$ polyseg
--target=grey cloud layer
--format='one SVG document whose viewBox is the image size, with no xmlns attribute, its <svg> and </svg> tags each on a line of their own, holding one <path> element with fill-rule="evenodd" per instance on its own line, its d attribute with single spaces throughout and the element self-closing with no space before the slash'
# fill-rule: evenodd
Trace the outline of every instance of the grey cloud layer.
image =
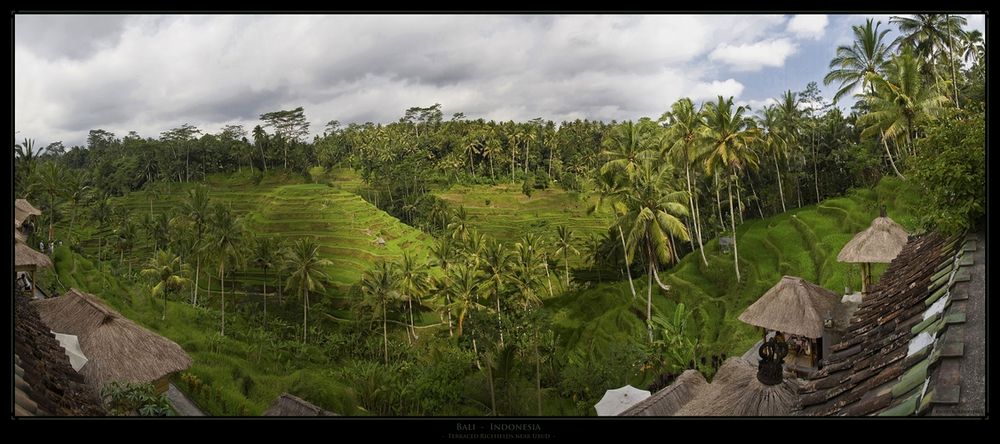
<svg viewBox="0 0 1000 444">
<path fill-rule="evenodd" d="M 260 113 L 302 105 L 318 134 L 326 121 L 396 121 L 407 107 L 443 103 L 445 113 L 463 112 L 471 118 L 504 119 L 633 119 L 643 116 L 656 117 L 678 97 L 708 98 L 720 94 L 740 96 L 745 86 L 737 80 L 741 70 L 780 67 L 794 50 L 733 52 L 724 48 L 765 48 L 779 39 L 793 48 L 796 36 L 785 31 L 790 18 L 779 16 L 236 16 L 15 16 L 15 125 L 21 136 L 81 143 L 89 129 L 101 127 L 122 135 L 133 129 L 148 137 L 186 122 L 213 132 L 226 123 L 254 123 Z"/>
</svg>

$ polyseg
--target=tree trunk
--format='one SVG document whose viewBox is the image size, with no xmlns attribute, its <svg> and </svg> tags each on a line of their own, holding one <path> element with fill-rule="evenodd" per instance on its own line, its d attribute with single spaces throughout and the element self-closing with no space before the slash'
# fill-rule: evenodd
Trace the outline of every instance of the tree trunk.
<svg viewBox="0 0 1000 444">
<path fill-rule="evenodd" d="M 773 157 L 774 159 L 779 188 L 779 193 L 781 200 L 782 209 L 782 213 L 786 212 L 785 199 L 784 199 L 782 182 L 781 179 L 781 174 L 776 153 L 774 153 Z"/>
<path fill-rule="evenodd" d="M 224 260 L 220 265 L 221 289 L 221 297 L 222 317 L 221 336 L 225 337 L 225 289 Z"/>
<path fill-rule="evenodd" d="M 514 175 L 515 162 L 516 146 L 515 146 L 511 149 L 512 153 L 511 174 L 511 181 L 512 185 L 515 182 Z"/>
<path fill-rule="evenodd" d="M 952 79 L 953 83 L 954 99 L 956 108 L 960 109 L 957 83 L 957 78 L 954 59 L 953 48 L 953 43 L 951 31 L 951 27 L 949 26 L 949 15 L 945 14 L 945 26 L 948 37 L 949 59 L 951 61 Z"/>
<path fill-rule="evenodd" d="M 543 255 L 543 262 L 546 273 L 547 285 L 548 283 L 548 289 L 550 294 L 550 298 L 552 298 L 553 297 L 553 293 L 551 283 L 550 275 L 548 267 L 547 258 L 547 256 Z"/>
<path fill-rule="evenodd" d="M 497 301 L 497 312 L 498 328 L 500 340 L 501 347 L 505 346 L 504 345 L 504 341 L 502 328 L 501 309 L 500 298 L 499 293 L 499 289 L 497 288 L 494 295 Z"/>
<path fill-rule="evenodd" d="M 651 321 L 651 304 L 652 286 L 653 264 L 651 258 L 648 258 L 648 276 L 647 303 L 646 322 L 648 335 L 650 343 L 654 342 L 653 341 L 653 335 Z"/>
<path fill-rule="evenodd" d="M 453 324 L 450 297 L 446 291 L 447 316 L 448 314 L 449 337 L 454 337 Z"/>
<path fill-rule="evenodd" d="M 699 246 L 699 250 L 702 258 L 705 265 L 708 265 L 703 249 L 703 246 L 701 240 L 700 229 L 696 214 L 697 214 L 694 201 L 695 201 L 693 193 L 690 172 L 690 166 L 685 156 L 685 163 L 686 183 L 689 195 L 689 205 L 691 212 L 691 218 L 693 218 L 693 224 L 695 227 L 695 236 L 691 236 L 691 248 L 694 249 L 694 238 L 697 238 Z"/>
<path fill-rule="evenodd" d="M 717 174 L 713 175 L 715 183 L 715 187 L 718 213 L 720 227 L 724 227 L 724 220 L 722 215 L 722 211 L 720 195 L 720 187 L 718 183 L 718 179 Z"/>
<path fill-rule="evenodd" d="M 708 265 L 704 252 L 703 240 L 702 233 L 702 225 L 701 221 L 699 204 L 698 199 L 694 199 L 695 211 L 695 225 L 697 232 L 698 242 L 703 261 L 706 266 Z"/>
<path fill-rule="evenodd" d="M 741 279 L 738 264 L 738 258 L 737 239 L 735 225 L 735 218 L 732 201 L 732 182 L 730 179 L 729 184 L 729 198 L 730 214 L 733 244 L 734 250 L 734 261 L 737 280 L 739 283 Z"/>
<path fill-rule="evenodd" d="M 739 217 L 742 225 L 744 221 L 743 215 L 744 208 L 741 196 L 739 180 L 738 176 L 734 175 L 736 183 L 737 199 L 737 206 Z"/>
<path fill-rule="evenodd" d="M 308 295 L 309 293 L 307 287 L 304 291 L 303 308 L 303 344 L 307 344 L 307 317 L 309 301 Z"/>
<path fill-rule="evenodd" d="M 165 320 L 166 308 L 167 296 L 167 292 L 165 289 L 163 292 L 163 311 L 161 317 L 161 321 Z"/>
<path fill-rule="evenodd" d="M 748 172 L 748 182 L 750 185 L 753 196 L 761 219 L 765 218 L 764 217 L 760 203 L 760 200 L 756 192 L 752 182 L 752 177 Z"/>
<path fill-rule="evenodd" d="M 567 252 L 564 252 L 564 263 L 565 269 L 566 285 L 567 290 L 569 286 L 568 261 L 568 257 Z"/>
<path fill-rule="evenodd" d="M 385 364 L 388 365 L 388 348 L 387 333 L 386 310 L 386 304 L 383 300 L 383 308 L 382 312 L 383 316 L 383 325 L 384 347 L 384 354 Z"/>
<path fill-rule="evenodd" d="M 489 385 L 490 394 L 491 398 L 491 416 L 497 416 L 494 384 L 492 372 L 492 363 L 488 363 L 487 367 L 486 365 Z"/>
<path fill-rule="evenodd" d="M 193 306 L 197 306 L 197 298 L 199 286 L 200 270 L 200 255 L 196 260 L 196 274 L 195 283 L 193 291 L 192 304 Z"/>
<path fill-rule="evenodd" d="M 528 170 L 528 166 L 529 148 L 530 144 L 525 143 L 525 148 L 524 170 L 525 174 L 527 174 Z"/>
<path fill-rule="evenodd" d="M 820 201 L 820 195 L 818 187 L 818 181 L 817 156 L 815 136 L 815 122 L 812 129 L 812 149 L 813 153 L 814 175 L 814 183 L 816 195 L 816 203 L 818 204 Z"/>
<path fill-rule="evenodd" d="M 536 386 L 537 392 L 538 414 L 540 417 L 542 414 L 541 390 L 540 381 L 540 355 L 538 351 L 538 347 L 537 342 L 538 340 L 536 332 L 536 340 L 534 345 L 534 349 L 536 357 Z"/>
<path fill-rule="evenodd" d="M 407 297 L 409 313 L 410 321 L 410 333 L 412 336 L 414 340 L 418 337 L 415 333 L 415 329 L 413 316 L 412 309 L 412 297 Z"/>
<path fill-rule="evenodd" d="M 903 180 L 906 178 L 900 173 L 895 164 L 887 143 L 885 136 L 883 131 L 882 133 L 882 138 L 883 144 L 887 153 L 890 163 L 895 173 Z"/>
<path fill-rule="evenodd" d="M 494 169 L 492 156 L 489 157 L 491 176 L 492 179 L 495 183 L 496 178 Z"/>
<path fill-rule="evenodd" d="M 633 298 L 637 297 L 633 282 L 631 277 L 627 254 L 627 249 L 622 229 L 619 224 L 618 229 L 623 247 L 623 253 L 625 264 L 625 268 L 627 273 L 631 291 Z"/>
<path fill-rule="evenodd" d="M 266 288 L 267 282 L 267 274 L 266 272 L 267 268 L 263 267 L 264 278 L 263 287 L 263 295 L 264 315 L 263 324 L 266 331 L 267 325 L 267 286 Z"/>
</svg>

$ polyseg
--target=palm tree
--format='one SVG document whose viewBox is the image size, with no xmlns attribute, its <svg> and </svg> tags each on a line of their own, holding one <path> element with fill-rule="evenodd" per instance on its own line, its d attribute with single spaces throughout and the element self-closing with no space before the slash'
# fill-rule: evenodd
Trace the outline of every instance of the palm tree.
<svg viewBox="0 0 1000 444">
<path fill-rule="evenodd" d="M 783 185 L 781 179 L 781 172 L 777 158 L 787 156 L 787 144 L 782 135 L 779 129 L 779 112 L 777 107 L 773 105 L 764 107 L 759 120 L 760 125 L 763 132 L 761 140 L 762 146 L 765 152 L 771 153 L 774 161 L 775 169 L 779 187 L 779 193 L 783 212 L 787 212 L 783 190 Z"/>
<path fill-rule="evenodd" d="M 866 99 L 871 111 L 858 119 L 859 125 L 864 125 L 861 136 L 866 138 L 881 134 L 888 154 L 886 139 L 901 140 L 909 153 L 914 153 L 914 139 L 917 135 L 917 129 L 924 121 L 934 119 L 941 109 L 951 101 L 943 94 L 941 82 L 926 86 L 919 75 L 921 63 L 908 48 L 890 62 L 887 79 L 869 74 L 870 80 L 873 84 L 874 93 L 868 95 Z M 902 176 L 892 163 L 897 175 Z"/>
<path fill-rule="evenodd" d="M 799 107 L 800 100 L 798 99 L 797 94 L 788 90 L 781 95 L 777 108 L 777 127 L 780 137 L 783 142 L 783 150 L 787 158 L 790 155 L 794 155 L 796 159 L 802 159 L 802 154 L 803 150 L 800 142 L 800 128 L 803 118 L 803 112 Z M 801 207 L 801 184 L 799 178 L 799 173 L 794 175 L 797 194 L 799 198 L 799 207 Z M 792 164 L 789 163 L 788 168 L 791 174 Z"/>
<path fill-rule="evenodd" d="M 34 150 L 34 140 L 26 138 L 23 143 L 14 145 L 14 151 L 17 162 L 15 170 L 15 187 L 19 192 L 23 192 L 27 181 L 31 180 L 38 158 L 47 148 L 40 148 L 38 151 Z"/>
<path fill-rule="evenodd" d="M 46 215 L 49 222 L 48 241 L 52 242 L 54 238 L 54 225 L 55 207 L 58 199 L 62 198 L 66 193 L 67 175 L 65 171 L 59 164 L 54 161 L 49 161 L 41 164 L 34 172 L 35 178 L 28 188 L 29 193 L 43 195 L 47 198 L 48 208 L 51 214 Z"/>
<path fill-rule="evenodd" d="M 612 205 L 612 210 L 616 213 L 624 211 L 616 201 L 621 194 L 625 193 L 628 189 L 628 179 L 609 170 L 598 174 L 597 189 L 598 187 L 598 198 L 594 205 L 588 208 L 588 214 L 592 214 L 598 209 L 603 207 L 606 202 Z M 637 297 L 632 279 L 628 260 L 626 252 L 626 243 L 623 231 L 620 225 L 614 224 L 615 228 L 617 228 L 622 246 L 622 253 L 625 257 L 624 264 L 633 298 Z"/>
<path fill-rule="evenodd" d="M 244 238 L 244 230 L 241 219 L 235 217 L 221 205 L 217 205 L 211 219 L 212 229 L 212 237 L 204 247 L 214 253 L 219 262 L 219 276 L 221 280 L 221 304 L 222 310 L 221 335 L 225 337 L 225 273 L 227 264 L 239 266 L 245 258 L 241 250 Z"/>
<path fill-rule="evenodd" d="M 382 316 L 385 358 L 385 364 L 388 365 L 387 315 L 388 308 L 391 302 L 395 300 L 399 284 L 398 271 L 393 263 L 382 261 L 372 269 L 366 271 L 362 277 L 361 286 L 362 292 L 366 298 L 365 303 L 377 311 Z"/>
<path fill-rule="evenodd" d="M 286 257 L 287 267 L 290 273 L 285 290 L 295 288 L 303 300 L 303 345 L 307 340 L 307 326 L 310 291 L 325 291 L 324 282 L 329 281 L 329 276 L 323 271 L 323 267 L 331 266 L 333 262 L 319 257 L 319 246 L 313 239 L 300 238 L 293 243 Z"/>
<path fill-rule="evenodd" d="M 492 285 L 494 298 L 496 302 L 498 328 L 501 347 L 504 343 L 502 323 L 501 292 L 507 280 L 510 267 L 512 263 L 512 258 L 509 251 L 505 250 L 502 244 L 491 238 L 487 244 L 483 253 L 484 267 L 486 281 Z"/>
<path fill-rule="evenodd" d="M 484 144 L 479 133 L 475 132 L 466 137 L 463 147 L 464 152 L 468 155 L 470 170 L 470 174 L 475 178 L 474 163 L 474 155 L 479 154 L 484 146 Z"/>
<path fill-rule="evenodd" d="M 873 19 L 868 19 L 865 26 L 853 26 L 854 40 L 851 46 L 839 46 L 836 51 L 836 55 L 829 64 L 830 71 L 823 79 L 825 86 L 838 81 L 840 87 L 832 99 L 835 104 L 840 98 L 860 86 L 862 91 L 871 86 L 867 78 L 867 74 L 880 74 L 884 72 L 894 44 L 886 44 L 883 40 L 889 29 L 879 31 L 880 21 L 873 26 Z"/>
<path fill-rule="evenodd" d="M 503 153 L 503 147 L 498 137 L 494 134 L 486 140 L 485 144 L 482 148 L 482 154 L 489 159 L 490 169 L 492 179 L 495 181 L 496 179 L 493 159 Z"/>
<path fill-rule="evenodd" d="M 75 220 L 80 204 L 89 201 L 92 197 L 92 191 L 90 185 L 84 185 L 80 175 L 72 174 L 67 176 L 69 181 L 67 185 L 69 192 L 69 198 L 73 205 L 73 211 L 71 217 L 70 229 L 75 231 Z"/>
<path fill-rule="evenodd" d="M 571 229 L 561 225 L 562 226 L 557 226 L 556 246 L 558 247 L 555 253 L 557 255 L 562 255 L 565 266 L 565 276 L 567 289 L 569 285 L 568 262 L 568 253 L 571 251 L 576 254 L 580 254 L 579 250 L 574 247 L 571 242 L 573 233 Z"/>
<path fill-rule="evenodd" d="M 410 252 L 405 252 L 399 267 L 399 271 L 400 289 L 402 293 L 402 297 L 407 301 L 410 321 L 409 330 L 408 334 L 415 340 L 418 336 L 415 331 L 415 327 L 413 315 L 413 299 L 417 299 L 419 307 L 420 303 L 420 295 L 424 294 L 426 287 L 427 268 L 425 263 L 419 263 Z"/>
<path fill-rule="evenodd" d="M 944 48 L 947 48 L 947 58 L 951 61 L 952 75 L 952 84 L 957 83 L 954 61 L 954 41 L 953 36 L 962 34 L 962 27 L 967 24 L 967 19 L 959 15 L 939 14 L 917 14 L 910 17 L 893 16 L 889 22 L 897 24 L 901 35 L 897 38 L 897 42 L 915 50 L 916 55 L 929 62 L 930 69 L 936 80 L 938 76 L 935 61 L 939 55 L 944 55 Z M 958 101 L 956 88 L 954 101 Z"/>
<path fill-rule="evenodd" d="M 451 292 L 452 299 L 452 303 L 458 310 L 457 336 L 461 337 L 463 333 L 464 321 L 471 311 L 482 308 L 478 301 L 478 290 L 481 282 L 479 270 L 464 263 L 461 263 L 449 268 L 448 274 L 450 282 L 448 287 Z"/>
<path fill-rule="evenodd" d="M 756 156 L 750 148 L 750 143 L 754 137 L 753 131 L 746 129 L 747 121 L 742 117 L 746 109 L 740 106 L 733 110 L 733 100 L 731 96 L 727 101 L 722 96 L 718 96 L 718 103 L 706 103 L 705 112 L 711 149 L 705 164 L 706 172 L 710 174 L 714 173 L 716 165 L 721 164 L 728 171 L 728 184 L 731 227 L 733 238 L 734 260 L 737 282 L 741 280 L 738 263 L 738 250 L 735 223 L 735 217 L 732 200 L 732 179 L 738 180 L 739 173 L 746 167 L 756 167 L 757 161 Z"/>
<path fill-rule="evenodd" d="M 665 121 L 668 126 L 668 131 L 663 139 L 661 155 L 670 155 L 684 164 L 690 213 L 694 219 L 695 235 L 698 241 L 699 249 L 703 262 L 707 267 L 708 263 L 704 251 L 702 240 L 700 217 L 695 207 L 695 198 L 693 192 L 690 165 L 699 155 L 696 150 L 704 138 L 704 121 L 699 112 L 695 110 L 693 102 L 687 98 L 683 98 L 671 105 L 671 111 L 664 113 L 660 120 Z"/>
<path fill-rule="evenodd" d="M 165 320 L 167 298 L 169 294 L 173 294 L 181 290 L 185 285 L 189 285 L 192 282 L 186 277 L 190 270 L 188 265 L 181 262 L 181 258 L 169 251 L 157 250 L 154 255 L 149 261 L 146 269 L 141 270 L 141 275 L 155 281 L 151 291 L 151 296 L 155 297 L 162 294 L 163 298 L 163 313 L 160 320 Z"/>
<path fill-rule="evenodd" d="M 668 262 L 677 255 L 670 244 L 668 236 L 675 236 L 688 241 L 689 233 L 678 217 L 687 215 L 687 208 L 683 203 L 686 199 L 686 193 L 682 191 L 671 191 L 666 187 L 669 176 L 667 168 L 653 166 L 651 162 L 644 162 L 637 173 L 635 182 L 631 191 L 620 196 L 621 207 L 626 211 L 618 213 L 617 225 L 629 227 L 626 245 L 627 262 L 631 263 L 636 251 L 643 256 L 647 265 L 648 281 L 646 322 L 649 335 L 652 342 L 651 306 L 652 294 L 652 280 L 656 275 L 657 283 L 663 286 L 657 274 L 658 264 Z"/>
<path fill-rule="evenodd" d="M 586 253 L 592 268 L 596 268 L 598 272 L 598 280 L 600 284 L 602 280 L 600 267 L 597 266 L 605 240 L 611 235 L 605 232 L 605 238 L 597 235 L 591 235 L 587 240 L 585 245 Z"/>
<path fill-rule="evenodd" d="M 132 261 L 131 252 L 134 246 L 135 240 L 138 235 L 135 222 L 130 218 L 126 216 L 120 222 L 116 231 L 118 241 L 117 246 L 120 252 L 120 263 L 124 261 L 124 255 L 127 251 L 130 255 L 130 259 L 128 263 L 128 273 L 131 274 L 131 267 Z"/>
<path fill-rule="evenodd" d="M 267 321 L 267 283 L 268 281 L 267 270 L 274 267 L 278 261 L 280 254 L 278 242 L 275 238 L 262 236 L 256 238 L 253 244 L 253 261 L 262 271 L 264 276 L 263 283 L 264 325 L 266 329 Z"/>
<path fill-rule="evenodd" d="M 603 141 L 605 150 L 601 153 L 609 159 L 601 168 L 600 172 L 603 174 L 610 171 L 622 172 L 629 181 L 633 178 L 639 166 L 641 160 L 654 158 L 657 154 L 650 147 L 650 141 L 651 125 L 646 121 L 637 122 L 627 121 L 614 129 L 609 137 Z"/>
<path fill-rule="evenodd" d="M 468 215 L 463 207 L 460 206 L 451 218 L 452 222 L 448 224 L 447 228 L 451 233 L 452 238 L 464 241 L 467 239 L 469 230 Z"/>
<path fill-rule="evenodd" d="M 971 30 L 962 34 L 960 45 L 963 55 L 963 59 L 965 62 L 974 64 L 985 57 L 985 46 L 982 33 L 977 30 Z"/>
<path fill-rule="evenodd" d="M 193 189 L 188 191 L 186 197 L 181 203 L 181 215 L 185 217 L 194 225 L 195 229 L 196 267 L 193 304 L 197 306 L 200 273 L 201 257 L 199 245 L 203 247 L 208 246 L 204 241 L 204 232 L 209 215 L 209 196 L 206 188 L 202 186 L 198 186 Z"/>
<path fill-rule="evenodd" d="M 456 254 L 452 237 L 445 236 L 438 239 L 438 241 L 431 246 L 431 252 L 432 256 L 435 260 L 437 265 L 441 267 L 443 271 L 447 272 L 450 264 L 452 264 Z M 449 330 L 449 336 L 453 335 L 453 324 L 451 310 L 450 292 L 444 291 L 439 293 L 444 295 L 446 302 L 445 306 L 447 311 Z"/>
</svg>

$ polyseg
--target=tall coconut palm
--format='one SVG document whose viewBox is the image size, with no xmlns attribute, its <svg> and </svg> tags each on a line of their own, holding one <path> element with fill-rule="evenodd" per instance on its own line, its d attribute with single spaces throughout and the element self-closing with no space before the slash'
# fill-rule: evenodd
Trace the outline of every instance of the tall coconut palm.
<svg viewBox="0 0 1000 444">
<path fill-rule="evenodd" d="M 48 205 L 48 209 L 51 214 L 45 215 L 49 222 L 48 241 L 51 242 L 54 240 L 54 229 L 55 209 L 60 200 L 67 194 L 67 173 L 56 161 L 49 161 L 43 163 L 34 170 L 32 182 L 28 187 L 28 192 L 32 194 L 45 197 Z"/>
<path fill-rule="evenodd" d="M 652 131 L 653 127 L 646 121 L 635 122 L 627 121 L 614 129 L 609 136 L 603 140 L 604 149 L 602 153 L 608 160 L 601 168 L 600 173 L 605 173 L 612 171 L 622 173 L 629 181 L 634 177 L 642 160 L 655 158 L 657 154 L 653 148 Z"/>
<path fill-rule="evenodd" d="M 685 240 L 689 240 L 689 232 L 678 217 L 687 215 L 687 207 L 683 204 L 687 199 L 685 191 L 674 191 L 667 188 L 669 177 L 668 170 L 663 163 L 660 167 L 653 166 L 652 162 L 644 162 L 637 174 L 631 191 L 620 196 L 620 201 L 625 211 L 618 214 L 617 224 L 628 228 L 626 247 L 627 261 L 630 263 L 637 252 L 644 257 L 648 272 L 647 311 L 646 320 L 649 337 L 652 342 L 651 306 L 652 294 L 652 281 L 655 275 L 657 283 L 663 286 L 657 274 L 658 266 L 672 260 L 677 255 L 669 241 L 668 236 L 675 236 Z"/>
<path fill-rule="evenodd" d="M 437 265 L 441 267 L 443 271 L 448 272 L 449 265 L 453 264 L 457 254 L 456 250 L 454 246 L 454 242 L 450 237 L 446 236 L 438 239 L 431 247 L 431 254 Z M 445 305 L 448 317 L 449 335 L 453 335 L 453 322 L 451 308 L 450 292 L 446 291 L 442 291 L 438 294 L 443 294 L 446 301 Z M 440 288 L 446 288 L 448 282 L 441 282 Z"/>
<path fill-rule="evenodd" d="M 489 162 L 491 177 L 495 182 L 496 178 L 494 168 L 494 158 L 503 154 L 503 147 L 499 139 L 495 134 L 491 134 L 487 139 L 482 149 L 483 156 L 487 157 Z"/>
<path fill-rule="evenodd" d="M 399 267 L 399 274 L 401 295 L 406 301 L 408 305 L 410 323 L 409 328 L 408 335 L 412 335 L 412 339 L 418 339 L 415 329 L 413 314 L 413 300 L 416 299 L 419 307 L 421 294 L 422 296 L 427 288 L 427 268 L 425 263 L 417 261 L 415 257 L 409 252 L 405 252 Z"/>
<path fill-rule="evenodd" d="M 609 170 L 602 173 L 598 174 L 597 189 L 598 200 L 588 208 L 588 214 L 592 214 L 606 204 L 610 205 L 616 214 L 625 211 L 617 201 L 618 197 L 623 193 L 627 192 L 629 188 L 628 181 L 623 175 L 615 174 L 614 171 Z M 613 226 L 617 229 L 622 246 L 622 253 L 625 257 L 625 268 L 633 299 L 637 296 L 632 279 L 628 260 L 626 252 L 626 243 L 623 230 L 620 225 L 616 224 Z"/>
<path fill-rule="evenodd" d="M 695 197 L 692 187 L 691 164 L 699 155 L 698 149 L 704 140 L 704 119 L 695 108 L 693 102 L 688 98 L 682 98 L 673 104 L 670 111 L 664 113 L 660 120 L 667 124 L 668 130 L 661 144 L 662 149 L 661 155 L 670 156 L 679 161 L 684 165 L 685 170 L 689 209 L 694 221 L 694 234 L 697 239 L 700 253 L 704 264 L 708 265 L 703 246 L 700 219 L 695 207 Z"/>
<path fill-rule="evenodd" d="M 573 246 L 572 241 L 573 232 L 570 228 L 561 225 L 557 227 L 556 246 L 558 247 L 555 253 L 557 255 L 562 255 L 565 266 L 565 276 L 567 289 L 569 285 L 568 254 L 571 252 L 578 255 L 580 254 L 579 250 Z"/>
<path fill-rule="evenodd" d="M 47 148 L 42 148 L 38 150 L 34 150 L 34 139 L 25 138 L 23 143 L 14 145 L 14 154 L 16 159 L 15 178 L 15 188 L 19 193 L 23 193 L 32 177 L 38 158 Z"/>
<path fill-rule="evenodd" d="M 978 30 L 971 30 L 961 34 L 961 40 L 959 44 L 963 55 L 963 60 L 967 63 L 974 64 L 985 57 L 985 46 L 982 33 Z"/>
<path fill-rule="evenodd" d="M 775 170 L 778 183 L 780 198 L 783 212 L 787 211 L 786 207 L 780 168 L 778 163 L 779 157 L 785 157 L 787 154 L 787 144 L 783 137 L 778 124 L 779 119 L 778 110 L 774 105 L 764 107 L 759 120 L 762 132 L 762 136 L 760 140 L 763 150 L 771 154 L 774 161 Z"/>
<path fill-rule="evenodd" d="M 204 235 L 206 224 L 210 215 L 210 210 L 209 206 L 210 200 L 207 189 L 203 186 L 198 186 L 193 189 L 189 190 L 181 204 L 180 209 L 181 215 L 187 218 L 193 225 L 195 230 L 196 260 L 195 281 L 193 303 L 197 305 L 202 254 L 200 250 L 208 244 L 204 240 Z"/>
<path fill-rule="evenodd" d="M 324 283 L 329 281 L 329 277 L 322 268 L 333 265 L 331 261 L 321 258 L 319 254 L 319 246 L 313 239 L 299 238 L 292 244 L 286 256 L 287 267 L 290 273 L 286 286 L 286 290 L 295 289 L 303 302 L 303 345 L 307 342 L 307 331 L 310 292 L 325 291 Z"/>
<path fill-rule="evenodd" d="M 190 270 L 188 265 L 181 262 L 180 257 L 170 251 L 158 250 L 148 262 L 147 267 L 141 271 L 141 275 L 152 280 L 153 284 L 150 295 L 155 298 L 158 294 L 163 296 L 163 310 L 160 320 L 165 320 L 167 296 L 176 293 L 192 282 L 187 277 Z"/>
<path fill-rule="evenodd" d="M 800 101 L 797 94 L 788 89 L 779 98 L 777 106 L 777 130 L 783 142 L 783 150 L 787 158 L 791 157 L 799 162 L 789 162 L 788 167 L 790 174 L 793 164 L 804 164 L 803 150 L 801 143 L 801 130 L 804 114 L 799 107 Z M 797 193 L 799 197 L 799 207 L 801 207 L 801 186 L 798 171 L 793 176 Z"/>
<path fill-rule="evenodd" d="M 252 255 L 252 259 L 256 266 L 262 269 L 263 276 L 263 297 L 264 319 L 264 326 L 266 329 L 267 321 L 267 285 L 268 279 L 267 270 L 275 267 L 279 260 L 282 252 L 280 251 L 277 239 L 271 237 L 261 236 L 254 239 Z"/>
<path fill-rule="evenodd" d="M 889 30 L 878 31 L 882 22 L 878 22 L 873 26 L 873 19 L 868 19 L 865 26 L 853 26 L 854 40 L 850 46 L 843 45 L 836 48 L 836 55 L 829 64 L 830 71 L 824 78 L 824 84 L 829 85 L 835 82 L 840 85 L 833 99 L 834 103 L 838 102 L 840 98 L 860 87 L 862 91 L 870 88 L 870 83 L 867 78 L 867 74 L 880 74 L 884 72 L 893 47 L 892 43 L 887 44 L 884 39 Z"/>
<path fill-rule="evenodd" d="M 447 228 L 451 233 L 451 238 L 466 241 L 470 227 L 469 224 L 468 215 L 464 207 L 460 206 L 451 217 L 452 222 L 448 224 Z"/>
<path fill-rule="evenodd" d="M 496 302 L 498 328 L 501 347 L 504 343 L 504 339 L 502 325 L 502 318 L 501 295 L 504 287 L 507 283 L 512 262 L 512 258 L 509 251 L 504 248 L 503 244 L 491 238 L 488 242 L 483 252 L 483 267 L 487 283 L 491 285 L 493 290 L 493 295 Z"/>
<path fill-rule="evenodd" d="M 523 307 L 540 304 L 541 300 L 538 295 L 537 289 L 541 284 L 541 276 L 540 269 L 544 266 L 543 259 L 539 253 L 540 249 L 540 241 L 536 235 L 529 234 L 522 237 L 514 246 L 512 270 L 511 276 L 514 284 L 518 290 L 515 294 L 514 303 Z"/>
<path fill-rule="evenodd" d="M 365 297 L 365 304 L 375 310 L 376 314 L 381 316 L 383 325 L 384 347 L 385 364 L 388 365 L 387 313 L 392 302 L 398 297 L 399 275 L 394 263 L 382 261 L 373 268 L 365 272 L 361 281 L 361 290 Z"/>
<path fill-rule="evenodd" d="M 757 167 L 757 159 L 750 146 L 752 140 L 754 136 L 753 132 L 747 129 L 747 123 L 743 116 L 746 109 L 740 106 L 733 109 L 733 98 L 725 99 L 719 95 L 717 103 L 710 102 L 706 104 L 705 111 L 710 149 L 705 165 L 706 172 L 710 174 L 715 172 L 715 165 L 723 165 L 728 174 L 727 178 L 729 194 L 730 219 L 733 238 L 734 260 L 737 282 L 741 280 L 738 262 L 738 249 L 735 222 L 735 217 L 732 200 L 732 181 L 737 178 L 741 171 L 748 167 Z"/>
<path fill-rule="evenodd" d="M 461 337 L 463 333 L 465 320 L 471 311 L 477 311 L 483 307 L 479 302 L 478 290 L 482 281 L 479 270 L 464 263 L 449 268 L 449 275 L 450 282 L 448 287 L 451 292 L 452 302 L 458 312 L 457 330 L 456 332 L 457 336 Z"/>
<path fill-rule="evenodd" d="M 245 257 L 242 253 L 245 235 L 242 220 L 233 216 L 229 211 L 219 204 L 215 209 L 210 220 L 212 231 L 211 236 L 204 246 L 215 256 L 219 263 L 219 275 L 221 282 L 221 327 L 220 334 L 225 337 L 225 274 L 227 270 L 227 265 L 239 267 L 242 263 Z"/>
<path fill-rule="evenodd" d="M 951 64 L 952 72 L 952 83 L 956 83 L 956 75 L 954 63 L 954 51 L 955 43 L 954 36 L 961 35 L 963 26 L 967 25 L 967 19 L 959 15 L 939 14 L 916 14 L 909 17 L 893 16 L 889 22 L 897 24 L 901 35 L 896 39 L 898 43 L 913 49 L 916 55 L 929 63 L 929 67 L 935 78 L 939 76 L 935 61 L 940 55 L 946 55 Z M 957 88 L 956 91 L 955 101 L 957 102 Z"/>
<path fill-rule="evenodd" d="M 908 48 L 890 62 L 887 79 L 869 74 L 875 92 L 865 97 L 871 111 L 860 117 L 857 122 L 864 127 L 860 136 L 866 138 L 873 137 L 877 134 L 882 135 L 883 140 L 888 139 L 902 142 L 909 153 L 915 152 L 914 138 L 917 137 L 917 130 L 925 121 L 933 119 L 951 101 L 945 96 L 943 82 L 938 82 L 927 86 L 919 74 L 921 63 Z"/>
</svg>

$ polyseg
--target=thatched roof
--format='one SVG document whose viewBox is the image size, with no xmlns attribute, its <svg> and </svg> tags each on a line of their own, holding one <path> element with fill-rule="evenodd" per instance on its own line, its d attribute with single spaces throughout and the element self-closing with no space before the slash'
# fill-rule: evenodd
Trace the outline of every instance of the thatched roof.
<svg viewBox="0 0 1000 444">
<path fill-rule="evenodd" d="M 889 263 L 898 255 L 908 240 L 908 235 L 905 229 L 888 217 L 876 217 L 868 228 L 854 236 L 843 248 L 836 257 L 839 262 L 858 263 Z"/>
<path fill-rule="evenodd" d="M 14 257 L 15 255 L 15 267 L 35 266 L 36 267 L 52 267 L 53 264 L 49 257 L 31 248 L 21 241 L 15 238 Z"/>
<path fill-rule="evenodd" d="M 15 225 L 19 226 L 30 216 L 41 216 L 41 211 L 33 206 L 25 199 L 16 199 L 14 207 L 15 211 Z"/>
<path fill-rule="evenodd" d="M 16 223 L 15 225 L 14 232 L 14 236 L 15 240 L 23 242 L 27 241 L 25 235 L 19 231 Z"/>
<path fill-rule="evenodd" d="M 261 416 L 340 416 L 325 410 L 309 402 L 288 393 L 284 393 L 277 398 Z"/>
<path fill-rule="evenodd" d="M 138 325 L 107 306 L 95 296 L 72 288 L 62 296 L 34 302 L 43 320 L 53 331 L 78 336 L 80 347 L 89 360 L 80 371 L 90 383 L 99 389 L 109 381 L 152 382 L 164 376 L 190 367 L 192 360 L 179 345 Z"/>
<path fill-rule="evenodd" d="M 748 324 L 810 338 L 822 338 L 825 316 L 833 317 L 840 299 L 835 293 L 797 277 L 785 276 L 780 281 L 743 312 L 737 319 Z"/>
<path fill-rule="evenodd" d="M 798 389 L 795 383 L 787 379 L 777 385 L 766 385 L 757 380 L 757 368 L 751 363 L 739 357 L 734 357 L 729 359 L 721 366 L 710 384 L 696 397 L 681 408 L 675 415 L 680 416 L 789 416 L 798 399 Z"/>
<path fill-rule="evenodd" d="M 704 377 L 696 370 L 690 369 L 685 371 L 677 378 L 675 382 L 655 393 L 651 396 L 623 412 L 618 416 L 673 416 L 685 405 L 700 394 L 708 385 Z"/>
</svg>

